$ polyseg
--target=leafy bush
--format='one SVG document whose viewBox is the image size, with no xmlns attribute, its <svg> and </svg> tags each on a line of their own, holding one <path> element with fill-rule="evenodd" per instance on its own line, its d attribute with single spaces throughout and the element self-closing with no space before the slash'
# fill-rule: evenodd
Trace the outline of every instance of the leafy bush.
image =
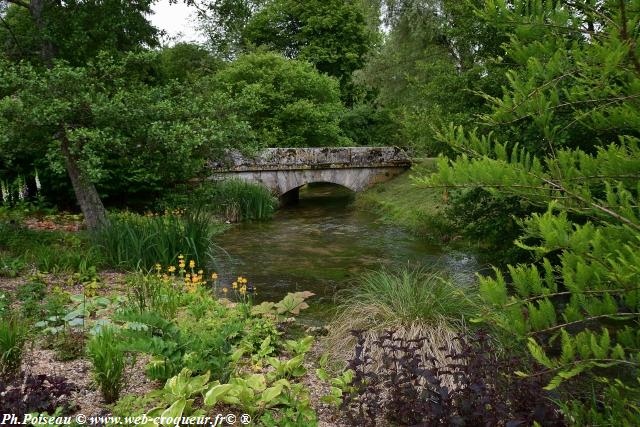
<svg viewBox="0 0 640 427">
<path fill-rule="evenodd" d="M 21 380 L 10 385 L 0 380 L 0 406 L 5 414 L 13 414 L 21 418 L 26 414 L 39 413 L 45 413 L 52 414 L 61 409 L 63 413 L 69 413 L 76 409 L 71 399 L 71 393 L 78 389 L 75 385 L 66 381 L 63 377 L 55 376 L 51 376 L 43 374 L 37 375 L 27 374 Z"/>
<path fill-rule="evenodd" d="M 252 134 L 242 143 L 246 147 L 318 147 L 348 145 L 349 141 L 342 133 L 339 124 L 340 115 L 345 111 L 340 99 L 340 91 L 336 80 L 318 71 L 310 64 L 302 61 L 292 60 L 271 52 L 257 52 L 242 55 L 216 74 L 215 78 L 211 79 L 209 87 L 203 87 L 202 90 L 219 91 L 221 87 L 229 97 L 235 101 L 237 120 L 249 125 Z"/>
<path fill-rule="evenodd" d="M 123 376 L 125 365 L 125 355 L 121 347 L 120 338 L 116 333 L 114 329 L 110 327 L 105 327 L 97 334 L 90 339 L 87 346 L 87 350 L 88 356 L 92 363 L 94 376 L 95 380 L 101 391 L 103 397 L 106 403 L 110 403 L 114 402 L 118 399 L 120 391 L 123 385 Z"/>
<path fill-rule="evenodd" d="M 23 354 L 24 345 L 26 341 L 27 331 L 26 325 L 22 321 L 15 317 L 4 317 L 0 319 L 0 378 L 5 379 L 10 379 L 16 376 L 20 370 Z"/>
<path fill-rule="evenodd" d="M 456 333 L 464 329 L 465 318 L 476 316 L 478 312 L 473 292 L 462 288 L 434 274 L 418 269 L 405 269 L 397 271 L 383 270 L 366 274 L 361 278 L 360 283 L 340 296 L 343 301 L 339 306 L 337 317 L 328 324 L 329 334 L 325 340 L 325 349 L 339 360 L 346 360 L 354 345 L 352 330 L 365 330 L 369 341 L 375 341 L 385 329 L 394 329 L 406 339 L 428 336 L 431 340 L 424 340 L 423 352 L 440 360 L 444 357 L 443 347 L 449 350 L 457 348 Z M 381 354 L 375 354 L 376 362 L 381 363 Z"/>
<path fill-rule="evenodd" d="M 445 216 L 449 221 L 449 225 L 469 240 L 478 242 L 487 249 L 482 252 L 482 256 L 498 263 L 525 261 L 530 259 L 529 254 L 513 244 L 522 232 L 522 228 L 518 221 L 534 212 L 539 210 L 516 197 L 498 198 L 479 187 L 465 191 L 451 192 L 450 203 L 445 212 Z"/>
<path fill-rule="evenodd" d="M 6 253 L 0 253 L 0 277 L 17 277 L 26 267 L 26 262 L 22 256 L 13 256 Z"/>
<path fill-rule="evenodd" d="M 116 320 L 126 322 L 127 327 L 123 330 L 124 346 L 129 351 L 150 354 L 152 358 L 146 368 L 147 377 L 164 381 L 177 374 L 184 367 L 196 373 L 210 372 L 213 377 L 224 380 L 230 373 L 230 366 L 233 344 L 241 339 L 245 320 L 209 299 L 210 311 L 199 320 L 187 315 L 181 315 L 174 321 L 166 320 L 156 312 L 130 312 L 119 315 Z"/>
<path fill-rule="evenodd" d="M 179 214 L 152 215 L 144 216 L 131 213 L 120 213 L 110 215 L 108 225 L 102 228 L 94 234 L 94 242 L 100 247 L 107 263 L 118 268 L 136 269 L 142 268 L 150 271 L 157 262 L 165 265 L 176 264 L 178 255 L 183 254 L 201 264 L 210 249 L 212 237 L 218 229 L 213 223 L 209 215 L 201 211 L 189 212 L 183 215 Z"/>
<path fill-rule="evenodd" d="M 210 311 L 207 316 L 215 316 L 212 321 L 205 317 L 197 321 L 189 316 L 178 320 L 178 324 L 183 332 L 188 338 L 188 343 L 182 365 L 198 373 L 210 372 L 212 377 L 223 381 L 229 378 L 231 368 L 232 354 L 234 350 L 234 344 L 240 340 L 245 329 L 245 319 L 231 315 L 227 310 L 221 309 Z"/>
<path fill-rule="evenodd" d="M 175 322 L 165 319 L 157 313 L 145 311 L 141 313 L 137 311 L 128 310 L 115 316 L 116 321 L 126 323 L 122 331 L 122 348 L 129 352 L 149 353 L 152 357 L 146 368 L 146 374 L 150 379 L 165 380 L 175 375 L 180 371 L 186 351 L 186 341 Z"/>
<path fill-rule="evenodd" d="M 357 343 L 354 355 L 348 366 L 349 371 L 350 387 L 340 406 L 354 425 L 377 425 L 383 417 L 394 425 L 417 425 L 440 426 L 465 425 L 471 426 L 532 425 L 535 421 L 545 426 L 560 426 L 565 425 L 551 400 L 553 396 L 542 389 L 548 376 L 541 376 L 534 378 L 520 378 L 512 373 L 522 364 L 518 357 L 504 358 L 491 343 L 489 336 L 482 332 L 471 338 L 456 337 L 461 342 L 460 349 L 448 352 L 444 361 L 430 359 L 427 364 L 420 353 L 425 338 L 406 339 L 399 337 L 392 331 L 385 331 L 377 341 L 366 344 L 367 340 L 363 332 L 355 332 Z M 381 368 L 374 366 L 370 354 L 375 346 L 383 353 L 383 364 Z"/>
<path fill-rule="evenodd" d="M 0 255 L 0 275 L 16 276 L 29 266 L 33 266 L 42 272 L 76 272 L 88 266 L 102 266 L 102 260 L 98 249 L 91 246 L 86 233 L 82 232 L 46 231 L 38 231 L 0 221 L 0 248 L 6 249 L 8 253 Z"/>
</svg>

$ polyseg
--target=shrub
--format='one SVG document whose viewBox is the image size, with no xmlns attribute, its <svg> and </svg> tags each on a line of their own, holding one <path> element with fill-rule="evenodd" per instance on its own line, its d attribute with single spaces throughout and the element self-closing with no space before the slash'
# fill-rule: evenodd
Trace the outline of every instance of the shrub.
<svg viewBox="0 0 640 427">
<path fill-rule="evenodd" d="M 522 232 L 522 227 L 517 220 L 527 216 L 539 209 L 515 197 L 497 198 L 487 191 L 480 188 L 451 192 L 450 204 L 444 212 L 450 226 L 469 240 L 479 242 L 489 250 L 483 251 L 483 255 L 492 261 L 500 263 L 526 261 L 530 260 L 530 254 L 513 244 Z"/>
<path fill-rule="evenodd" d="M 251 183 L 235 179 L 231 179 L 217 183 L 213 190 L 212 196 L 214 203 L 218 205 L 219 212 L 228 220 L 232 222 L 236 222 L 248 220 L 262 220 L 271 218 L 278 204 L 277 198 L 264 186 Z"/>
<path fill-rule="evenodd" d="M 123 385 L 123 375 L 125 364 L 125 357 L 124 353 L 120 347 L 120 340 L 113 328 L 102 328 L 98 334 L 92 337 L 88 343 L 87 348 L 88 355 L 93 365 L 94 378 L 100 389 L 103 397 L 106 403 L 110 403 L 114 402 L 118 399 L 120 391 Z"/>
<path fill-rule="evenodd" d="M 341 405 L 349 419 L 359 425 L 377 425 L 382 418 L 394 425 L 465 426 L 532 425 L 536 422 L 546 426 L 560 426 L 564 424 L 551 399 L 552 395 L 542 389 L 550 377 L 542 375 L 535 378 L 520 378 L 512 373 L 522 364 L 517 357 L 506 358 L 501 355 L 492 344 L 490 337 L 482 331 L 473 337 L 455 337 L 460 343 L 460 350 L 448 351 L 443 361 L 430 359 L 428 364 L 420 353 L 425 337 L 410 339 L 399 337 L 392 331 L 385 331 L 377 340 L 366 344 L 366 336 L 361 332 L 356 332 L 357 343 L 354 355 L 349 364 L 353 379 Z M 379 368 L 372 365 L 372 358 L 367 356 L 377 348 L 383 355 L 383 365 Z"/>
<path fill-rule="evenodd" d="M 187 352 L 187 339 L 183 336 L 182 332 L 174 322 L 165 319 L 155 312 L 139 312 L 132 310 L 128 310 L 117 315 L 116 320 L 128 324 L 127 328 L 122 330 L 122 335 L 125 350 L 129 352 L 150 354 L 152 357 L 145 369 L 146 375 L 151 379 L 163 381 L 175 375 L 181 369 L 184 357 Z"/>
<path fill-rule="evenodd" d="M 464 329 L 464 318 L 477 314 L 477 309 L 474 294 L 435 274 L 418 269 L 404 269 L 397 271 L 384 270 L 365 274 L 362 278 L 360 284 L 344 294 L 344 301 L 339 307 L 340 314 L 328 325 L 329 333 L 325 341 L 326 350 L 339 360 L 346 360 L 354 345 L 352 330 L 363 330 L 368 342 L 374 342 L 385 329 L 394 329 L 402 337 L 409 339 L 420 337 L 429 337 L 424 343 L 423 353 L 442 360 L 446 351 L 457 349 L 456 333 Z M 382 354 L 376 354 L 371 356 L 380 364 Z"/>
<path fill-rule="evenodd" d="M 45 374 L 36 375 L 28 374 L 23 377 L 20 382 L 9 388 L 6 383 L 0 381 L 0 408 L 2 408 L 4 414 L 13 414 L 20 418 L 27 414 L 40 413 L 55 414 L 57 410 L 65 414 L 72 412 L 76 409 L 74 404 L 70 400 L 71 393 L 77 389 L 75 385 L 66 381 L 63 377 L 45 375 Z"/>
<path fill-rule="evenodd" d="M 102 262 L 99 251 L 89 245 L 88 235 L 83 232 L 70 232 L 46 230 L 33 230 L 0 221 L 0 247 L 8 252 L 0 254 L 0 274 L 12 277 L 17 275 L 29 266 L 34 266 L 41 272 L 67 272 L 80 270 L 84 266 L 91 265 L 100 266 Z"/>
<path fill-rule="evenodd" d="M 17 318 L 12 317 L 10 318 L 4 318 L 0 319 L 0 377 L 4 379 L 10 379 L 14 377 L 19 373 L 23 355 L 23 351 L 26 340 L 27 329 L 25 324 Z"/>
<path fill-rule="evenodd" d="M 110 215 L 108 225 L 97 231 L 94 237 L 95 243 L 100 247 L 107 262 L 114 267 L 134 269 L 141 268 L 149 270 L 157 263 L 165 265 L 175 264 L 179 254 L 183 254 L 189 259 L 194 259 L 200 264 L 204 259 L 211 245 L 211 238 L 218 229 L 212 222 L 211 217 L 202 211 L 196 211 L 183 214 L 172 214 L 143 216 L 127 212 Z"/>
<path fill-rule="evenodd" d="M 26 266 L 26 262 L 22 256 L 17 256 L 15 257 L 5 253 L 0 253 L 0 277 L 17 277 L 20 273 Z M 2 232 L 1 228 L 0 232 Z"/>
</svg>

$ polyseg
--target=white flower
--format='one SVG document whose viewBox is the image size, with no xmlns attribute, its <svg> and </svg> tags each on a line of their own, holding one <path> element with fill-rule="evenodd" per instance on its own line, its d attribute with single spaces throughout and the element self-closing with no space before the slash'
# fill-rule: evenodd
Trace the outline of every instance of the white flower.
<svg viewBox="0 0 640 427">
<path fill-rule="evenodd" d="M 18 196 L 20 200 L 24 200 L 26 197 L 27 193 L 27 189 L 26 182 L 20 177 L 19 176 L 17 183 L 18 192 Z"/>
<path fill-rule="evenodd" d="M 3 202 L 8 204 L 9 202 L 9 191 L 5 182 L 1 181 L 3 182 L 0 182 L 0 191 Z"/>
</svg>

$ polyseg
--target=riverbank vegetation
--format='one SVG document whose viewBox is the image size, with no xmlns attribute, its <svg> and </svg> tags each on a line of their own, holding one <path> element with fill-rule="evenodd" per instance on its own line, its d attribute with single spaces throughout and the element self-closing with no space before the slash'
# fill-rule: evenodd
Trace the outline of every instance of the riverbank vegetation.
<svg viewBox="0 0 640 427">
<path fill-rule="evenodd" d="M 414 180 L 415 176 L 420 176 L 435 172 L 436 168 L 435 159 L 415 159 L 410 170 L 389 182 L 377 185 L 370 189 L 356 195 L 355 207 L 374 212 L 386 221 L 410 230 L 418 234 L 422 237 L 440 243 L 444 240 L 455 238 L 455 236 L 445 236 L 447 226 L 443 224 L 445 220 L 445 210 L 447 206 L 446 193 L 439 189 L 434 189 L 417 192 Z"/>
<path fill-rule="evenodd" d="M 370 363 L 379 368 L 384 364 L 384 353 L 380 353 L 373 343 L 377 342 L 389 331 L 393 331 L 396 339 L 409 342 L 416 339 L 423 340 L 418 352 L 424 360 L 435 359 L 444 364 L 446 353 L 460 349 L 456 336 L 466 331 L 466 326 L 470 319 L 476 318 L 479 313 L 478 300 L 473 289 L 465 289 L 435 273 L 406 269 L 395 271 L 381 270 L 364 275 L 353 289 L 345 291 L 336 298 L 342 302 L 336 310 L 338 314 L 327 325 L 328 335 L 322 344 L 334 363 L 341 361 L 345 363 L 351 357 L 356 340 L 352 331 L 360 331 L 360 345 L 373 347 L 369 353 Z"/>
<path fill-rule="evenodd" d="M 155 2 L 0 0 L 0 408 L 15 414 L 188 416 L 221 413 L 248 414 L 256 425 L 504 425 L 639 426 L 640 300 L 640 171 L 638 91 L 640 84 L 639 1 L 420 0 L 350 1 L 184 1 L 196 9 L 206 42 L 165 44 L 148 18 Z M 466 242 L 493 256 L 495 269 L 465 287 L 442 274 L 412 269 L 375 271 L 355 277 L 353 291 L 339 295 L 335 316 L 325 327 L 309 328 L 295 319 L 314 299 L 300 288 L 276 302 L 262 301 L 250 278 L 215 268 L 216 235 L 226 228 L 225 222 L 269 220 L 278 202 L 264 187 L 238 182 L 211 182 L 207 166 L 232 148 L 249 155 L 265 147 L 400 145 L 416 160 L 412 172 L 362 194 L 356 204 L 435 242 Z"/>
</svg>

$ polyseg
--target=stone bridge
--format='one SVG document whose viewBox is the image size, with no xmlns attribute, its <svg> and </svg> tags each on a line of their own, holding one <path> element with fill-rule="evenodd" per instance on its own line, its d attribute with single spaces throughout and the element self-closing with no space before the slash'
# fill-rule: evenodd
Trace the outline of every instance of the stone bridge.
<svg viewBox="0 0 640 427">
<path fill-rule="evenodd" d="M 274 192 L 283 203 L 298 199 L 298 189 L 305 184 L 321 182 L 341 185 L 355 192 L 362 191 L 377 183 L 388 180 L 408 169 L 411 163 L 406 153 L 398 147 L 335 147 L 331 148 L 269 148 L 254 156 L 245 156 L 236 151 L 227 151 L 227 158 L 221 162 L 209 162 L 212 173 L 211 180 L 234 178 L 263 184 Z"/>
</svg>

